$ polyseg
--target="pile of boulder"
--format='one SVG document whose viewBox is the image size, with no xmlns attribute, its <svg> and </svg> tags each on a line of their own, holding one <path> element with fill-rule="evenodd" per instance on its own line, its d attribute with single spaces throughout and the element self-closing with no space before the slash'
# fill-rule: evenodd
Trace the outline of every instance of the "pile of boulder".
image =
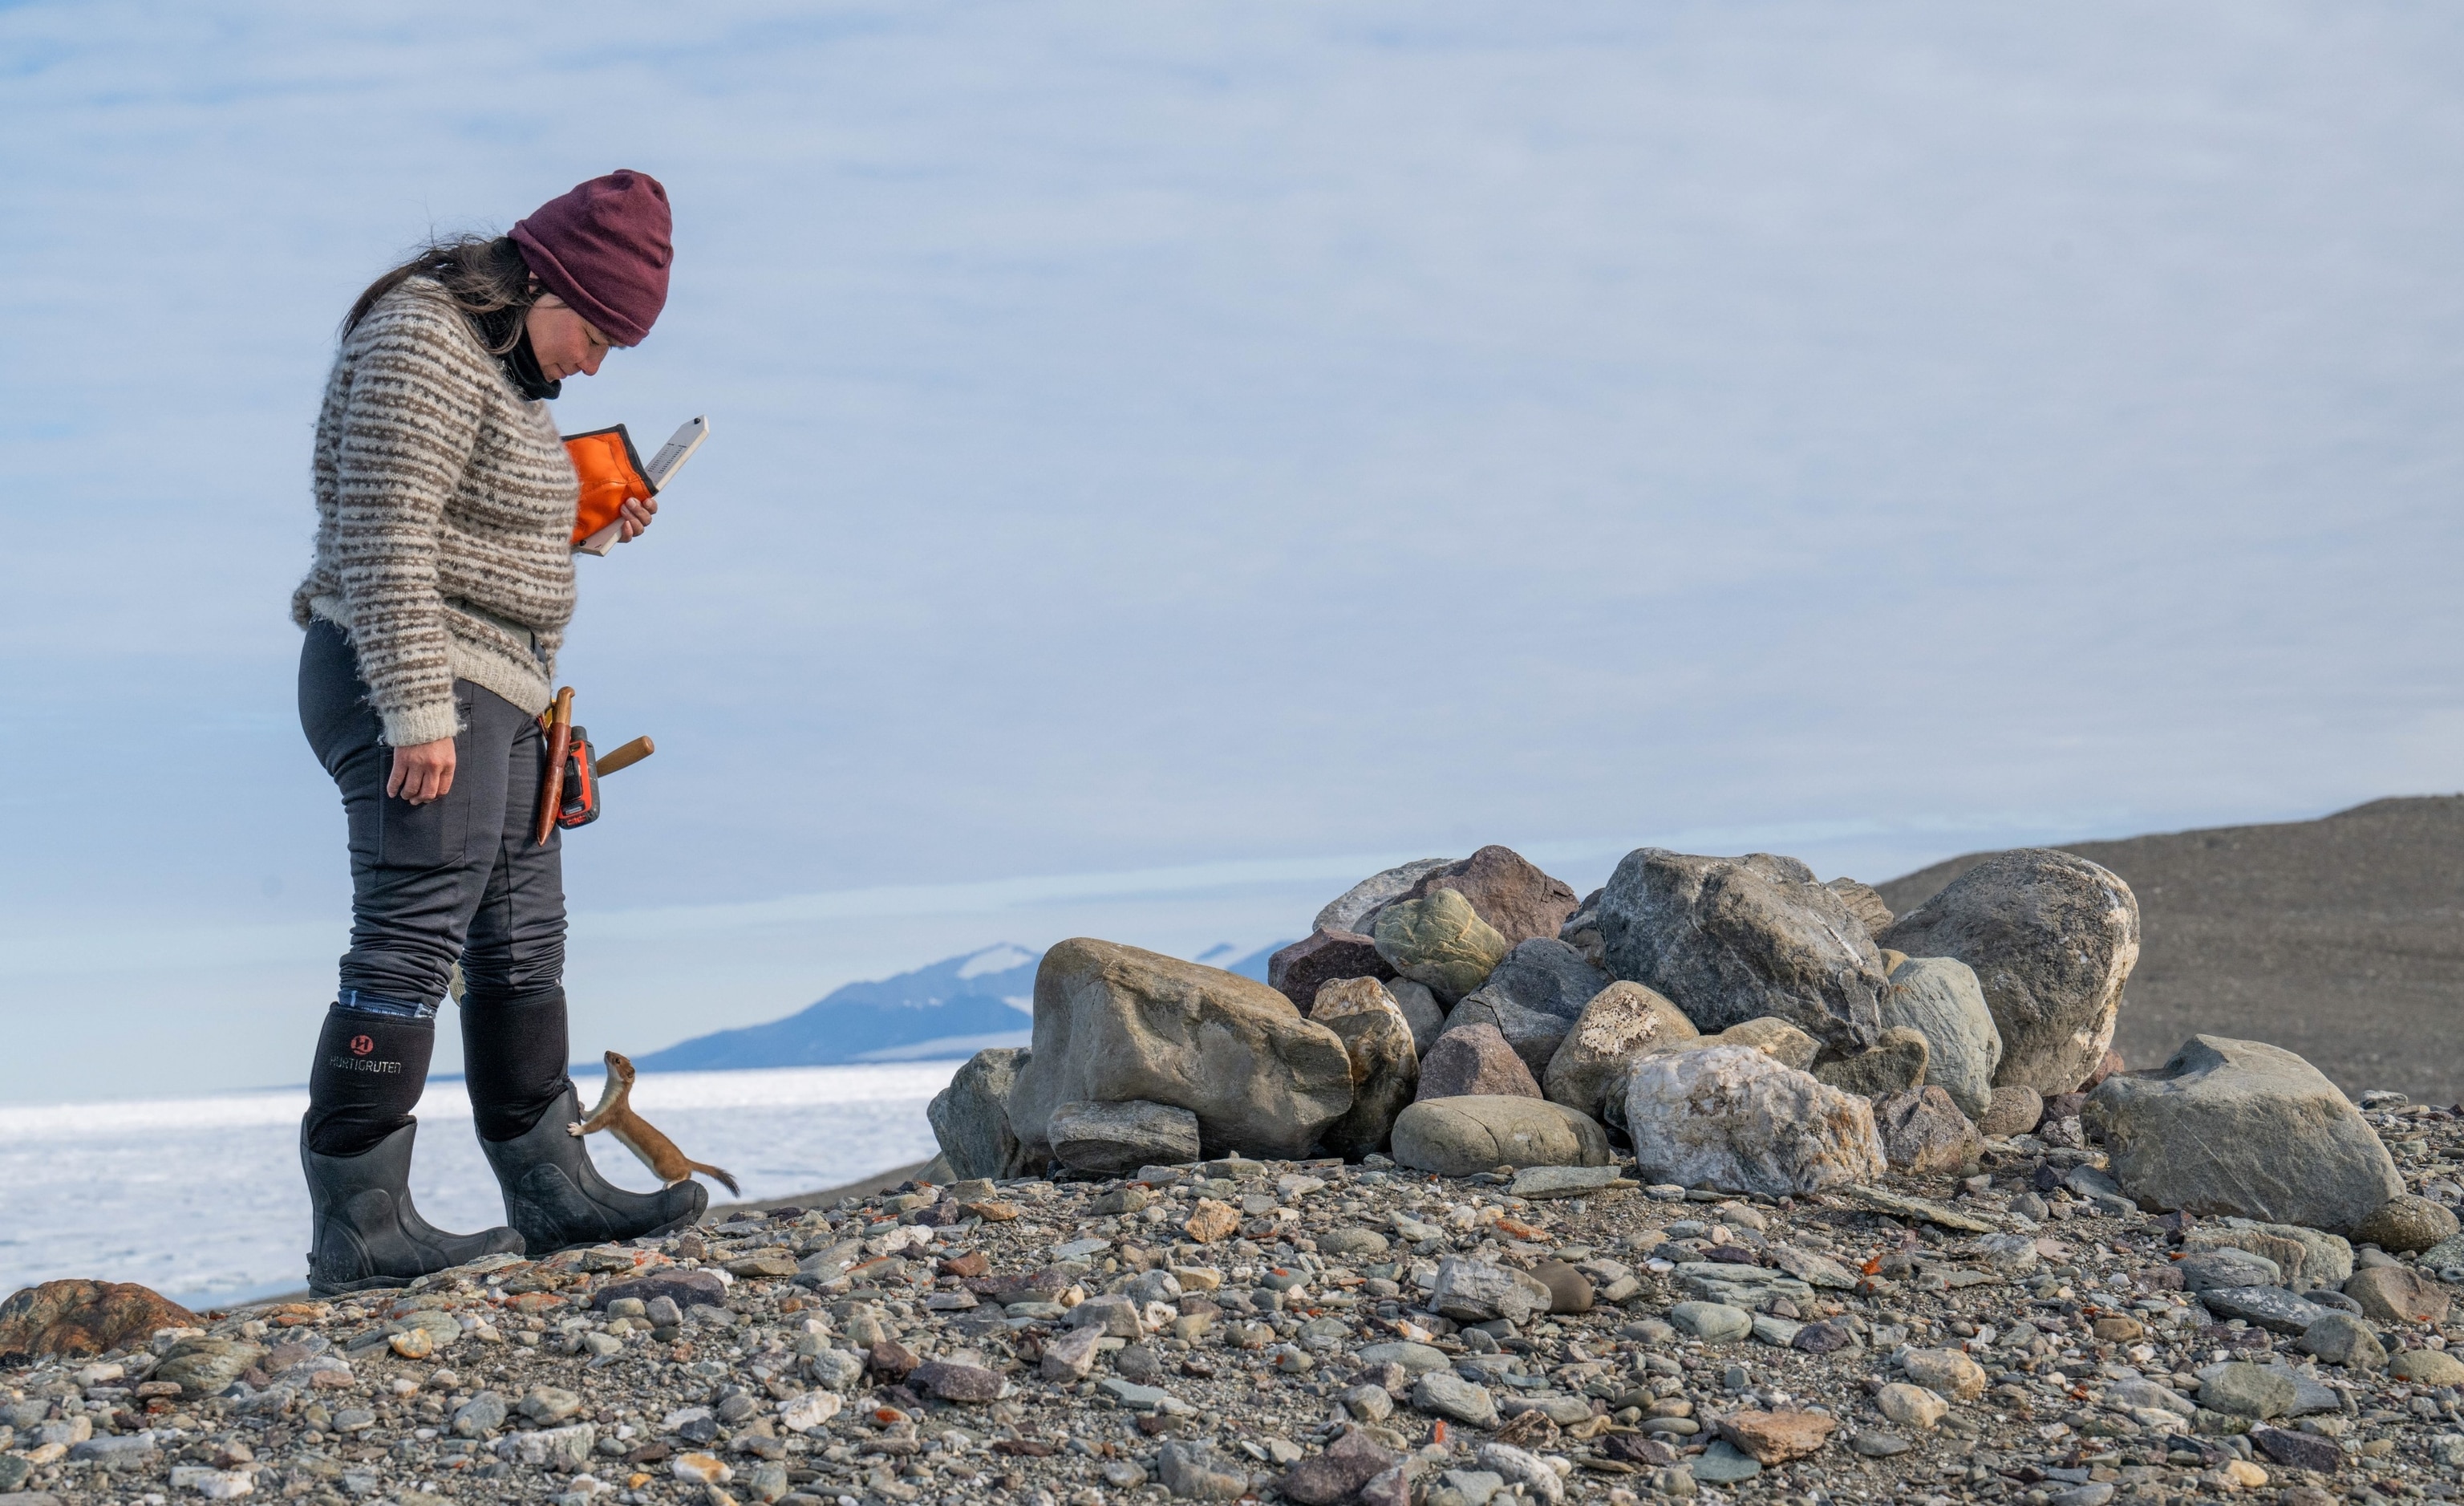
<svg viewBox="0 0 2464 1506">
<path fill-rule="evenodd" d="M 1251 1499 L 1328 1506 L 1793 1505 L 1895 1499 L 1918 1506 L 2163 1506 L 2255 1494 L 2273 1506 L 2453 1498 L 2464 1484 L 2462 1110 L 2366 1093 L 2357 1106 L 2299 1057 L 2264 1044 L 2195 1035 L 2159 1068 L 2123 1072 L 2108 1045 L 2137 946 L 2136 902 L 2115 875 L 2059 852 L 2001 853 L 1905 917 L 1790 859 L 1635 853 L 1588 898 L 1501 848 L 1377 874 L 1334 900 L 1262 983 L 1100 941 L 1065 941 L 1040 966 L 1032 1049 L 979 1052 L 931 1108 L 945 1163 L 895 1189 L 718 1212 L 701 1229 L 527 1260 L 502 1254 L 388 1292 L 189 1314 L 139 1288 L 55 1281 L 0 1302 L 0 1501 L 34 1506 L 263 1495 L 327 1506 L 552 1500 L 559 1506 L 1066 1506 Z"/>
<path fill-rule="evenodd" d="M 1708 857 L 1641 848 L 1586 898 L 1508 849 L 1491 845 L 1461 860 L 1424 859 L 1371 875 L 1323 907 L 1309 937 L 1274 954 L 1266 984 L 1116 943 L 1073 939 L 1048 952 L 1037 976 L 1031 1047 L 979 1052 L 933 1105 L 932 1119 L 952 1175 L 1003 1178 L 1056 1168 L 1096 1176 L 1212 1157 L 1390 1156 L 1406 1167 L 1447 1175 L 1531 1164 L 1598 1165 L 1625 1147 L 1655 1183 L 1777 1197 L 1869 1181 L 1884 1172 L 1974 1172 L 1983 1137 L 2037 1132 L 2077 1141 L 2084 1100 L 2121 1066 L 2110 1043 L 2139 944 L 2139 909 L 2126 882 L 2095 863 L 2051 849 L 2008 852 L 1980 862 L 1913 913 L 1895 918 L 1873 889 L 1780 856 Z M 2289 1084 L 2283 1053 L 2237 1048 L 2229 1067 L 2181 1065 L 2117 1089 L 2110 1107 L 2133 1125 L 2237 1111 L 2236 1083 L 2316 1096 L 2324 1079 Z M 2163 1204 L 2163 1130 L 2125 1131 L 2145 1152 L 2123 1159 Z M 2339 1168 L 2348 1203 L 2391 1196 L 2385 1174 Z M 2236 1191 L 2191 1194 L 2199 1208 L 2250 1200 Z"/>
</svg>

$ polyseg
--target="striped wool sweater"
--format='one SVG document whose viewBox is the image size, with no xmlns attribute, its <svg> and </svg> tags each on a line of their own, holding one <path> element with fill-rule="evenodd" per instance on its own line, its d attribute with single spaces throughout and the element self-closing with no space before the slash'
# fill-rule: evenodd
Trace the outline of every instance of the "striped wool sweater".
<svg viewBox="0 0 2464 1506">
<path fill-rule="evenodd" d="M 292 618 L 303 628 L 319 616 L 339 625 L 351 640 L 386 743 L 402 747 L 455 735 L 454 680 L 467 678 L 532 713 L 549 704 L 555 656 L 575 603 L 571 540 L 580 486 L 546 403 L 523 399 L 438 283 L 414 277 L 382 299 L 343 342 L 328 381 L 314 438 L 313 480 L 318 518 L 313 565 L 293 597 Z M 528 628 L 539 651 L 517 634 Z"/>
</svg>

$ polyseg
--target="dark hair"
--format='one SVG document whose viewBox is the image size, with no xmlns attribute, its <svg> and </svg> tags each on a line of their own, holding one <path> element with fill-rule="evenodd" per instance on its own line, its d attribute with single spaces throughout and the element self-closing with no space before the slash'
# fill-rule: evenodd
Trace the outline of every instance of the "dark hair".
<svg viewBox="0 0 2464 1506">
<path fill-rule="evenodd" d="M 502 355 L 512 350 L 519 339 L 523 315 L 543 293 L 513 237 L 466 234 L 434 239 L 407 260 L 377 278 L 358 298 L 341 323 L 340 334 L 345 340 L 378 301 L 412 277 L 436 280 L 466 315 L 491 354 Z"/>
</svg>

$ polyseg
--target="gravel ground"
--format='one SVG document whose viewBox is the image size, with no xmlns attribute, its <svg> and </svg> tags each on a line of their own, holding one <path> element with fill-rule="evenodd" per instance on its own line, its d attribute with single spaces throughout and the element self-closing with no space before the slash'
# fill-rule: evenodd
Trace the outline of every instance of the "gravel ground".
<svg viewBox="0 0 2464 1506">
<path fill-rule="evenodd" d="M 2020 1138 L 1991 1141 L 1980 1179 L 1903 1179 L 1772 1205 L 1556 1171 L 1441 1180 L 1385 1164 L 1219 1162 L 1107 1182 L 962 1183 L 748 1214 L 680 1236 L 441 1273 L 406 1292 L 214 1314 L 204 1336 L 158 1335 L 150 1351 L 0 1371 L 1 1501 L 128 1502 L 252 1495 L 332 1503 L 529 1500 L 1086 1503 L 1238 1496 L 1431 1502 L 1545 1500 L 1996 1501 L 2058 1506 L 2235 1495 L 2302 1506 L 2329 1498 L 2453 1497 L 2464 1458 L 2464 1424 L 2443 1349 L 2464 1327 L 2372 1320 L 2391 1368 L 2333 1366 L 2185 1293 L 2180 1226 L 2095 1194 L 2097 1151 Z M 2446 1109 L 2372 1114 L 2420 1190 L 2464 1144 L 2464 1124 Z"/>
</svg>

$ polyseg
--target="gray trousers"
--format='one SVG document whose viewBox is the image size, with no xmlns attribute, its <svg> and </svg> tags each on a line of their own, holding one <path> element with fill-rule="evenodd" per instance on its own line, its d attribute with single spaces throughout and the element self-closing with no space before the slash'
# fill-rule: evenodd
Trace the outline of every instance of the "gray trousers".
<svg viewBox="0 0 2464 1506">
<path fill-rule="evenodd" d="M 561 979 L 566 925 L 560 831 L 537 846 L 530 833 L 545 761 L 544 738 L 534 718 L 489 690 L 457 679 L 453 693 L 464 730 L 455 737 L 456 769 L 449 794 L 420 807 L 385 793 L 392 763 L 348 639 L 340 629 L 319 619 L 308 629 L 299 668 L 298 701 L 303 733 L 341 795 L 354 889 L 351 946 L 341 961 L 339 1008 L 363 999 L 432 1012 L 444 997 L 453 963 L 461 963 L 467 990 L 462 1007 L 466 1074 L 483 1138 L 499 1141 L 523 1133 L 564 1087 L 567 1039 Z"/>
</svg>

